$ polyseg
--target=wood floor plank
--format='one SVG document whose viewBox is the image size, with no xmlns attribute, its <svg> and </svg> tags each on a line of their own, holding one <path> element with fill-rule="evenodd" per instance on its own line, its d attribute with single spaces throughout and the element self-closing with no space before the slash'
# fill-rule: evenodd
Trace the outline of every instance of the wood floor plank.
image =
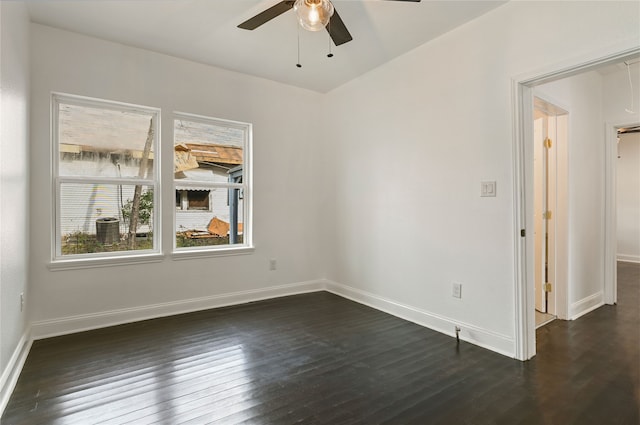
<svg viewBox="0 0 640 425">
<path fill-rule="evenodd" d="M 640 415 L 640 264 L 618 263 L 618 306 L 604 306 L 572 322 L 557 320 L 537 330 L 538 355 L 529 362 L 519 362 L 461 341 L 458 347 L 454 339 L 326 292 L 306 294 L 134 323 L 38 341 L 34 343 L 1 421 L 2 425 L 245 424 L 471 424 L 475 425 L 516 424 L 604 424 L 639 425 Z"/>
</svg>

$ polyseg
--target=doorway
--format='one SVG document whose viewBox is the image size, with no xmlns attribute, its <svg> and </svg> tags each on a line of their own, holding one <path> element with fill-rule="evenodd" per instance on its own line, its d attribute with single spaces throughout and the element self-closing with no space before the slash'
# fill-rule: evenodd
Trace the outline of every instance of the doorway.
<svg viewBox="0 0 640 425">
<path fill-rule="evenodd" d="M 640 263 L 640 129 L 640 125 L 636 124 L 617 129 L 616 193 L 617 209 L 616 219 L 617 235 L 616 241 L 617 249 L 617 261 L 636 263 Z"/>
<path fill-rule="evenodd" d="M 534 250 L 535 322 L 536 328 L 546 325 L 557 318 L 558 285 L 567 285 L 566 279 L 559 279 L 558 270 L 566 269 L 566 264 L 559 264 L 558 261 L 565 261 L 566 257 L 558 249 L 558 239 L 566 234 L 563 221 L 557 219 L 565 216 L 561 199 L 566 199 L 564 188 L 567 176 L 566 155 L 564 155 L 568 141 L 568 112 L 538 95 L 534 97 L 533 123 L 534 127 L 533 147 L 534 209 Z"/>
<path fill-rule="evenodd" d="M 515 357 L 521 360 L 527 360 L 536 355 L 535 288 L 535 243 L 533 235 L 535 227 L 534 212 L 533 158 L 534 102 L 535 92 L 541 85 L 639 57 L 640 47 L 634 45 L 625 50 L 601 50 L 601 55 L 575 63 L 571 66 L 552 67 L 545 72 L 538 71 L 534 74 L 520 76 L 513 80 L 514 108 L 514 165 L 516 196 L 515 226 L 514 238 L 516 255 L 515 262 Z M 608 142 L 604 160 L 607 164 L 605 172 L 601 173 L 604 182 L 593 187 L 604 190 L 604 197 L 606 204 L 601 212 L 595 209 L 583 211 L 600 213 L 604 212 L 603 223 L 593 227 L 599 234 L 600 242 L 596 241 L 577 248 L 593 248 L 591 254 L 601 248 L 603 252 L 600 259 L 604 263 L 604 289 L 599 292 L 580 294 L 574 292 L 571 299 L 569 292 L 565 293 L 567 317 L 576 318 L 605 302 L 610 304 L 610 294 L 615 294 L 615 276 L 611 271 L 615 263 L 615 219 L 611 212 L 615 212 L 614 203 L 609 202 L 615 195 L 612 185 L 615 179 L 609 159 L 614 145 Z M 590 280 L 597 280 L 600 273 L 587 276 Z M 561 319 L 558 309 L 562 310 L 563 305 L 556 303 L 556 312 Z M 574 269 L 574 273 L 584 275 L 584 269 Z M 601 263 L 592 262 L 594 269 L 601 267 Z M 561 262 L 556 261 L 556 278 L 558 274 L 558 266 Z M 611 140 L 609 134 L 616 134 L 607 131 L 607 139 Z M 612 128 L 612 124 L 607 123 L 607 128 Z M 567 199 L 558 195 L 557 199 Z M 582 153 L 591 151 L 577 151 Z M 585 217 L 577 215 L 581 219 Z"/>
</svg>

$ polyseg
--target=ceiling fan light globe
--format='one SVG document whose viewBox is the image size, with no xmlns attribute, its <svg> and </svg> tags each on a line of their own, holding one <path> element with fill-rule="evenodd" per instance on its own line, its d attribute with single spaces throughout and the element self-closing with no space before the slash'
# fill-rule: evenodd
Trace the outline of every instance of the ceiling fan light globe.
<svg viewBox="0 0 640 425">
<path fill-rule="evenodd" d="M 334 8 L 330 0 L 296 0 L 294 4 L 294 9 L 298 17 L 299 24 L 306 30 L 311 31 L 319 31 L 325 28 L 334 12 Z"/>
</svg>

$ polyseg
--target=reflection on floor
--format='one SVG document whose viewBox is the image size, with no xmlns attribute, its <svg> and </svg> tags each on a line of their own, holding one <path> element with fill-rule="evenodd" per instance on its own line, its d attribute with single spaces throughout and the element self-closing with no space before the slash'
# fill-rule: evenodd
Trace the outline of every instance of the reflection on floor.
<svg viewBox="0 0 640 425">
<path fill-rule="evenodd" d="M 541 312 L 537 310 L 535 310 L 536 329 L 545 325 L 556 319 L 556 316 L 551 314 Z"/>
<path fill-rule="evenodd" d="M 297 423 L 324 425 L 420 424 L 439 425 L 462 424 L 485 425 L 568 425 L 640 425 L 640 264 L 618 262 L 618 304 L 602 306 L 575 320 L 555 320 L 536 331 L 536 356 L 524 363 L 451 337 L 326 292 L 309 293 L 178 315 L 34 341 L 17 383 L 1 419 L 0 424 L 137 424 L 255 424 L 286 425 Z"/>
</svg>

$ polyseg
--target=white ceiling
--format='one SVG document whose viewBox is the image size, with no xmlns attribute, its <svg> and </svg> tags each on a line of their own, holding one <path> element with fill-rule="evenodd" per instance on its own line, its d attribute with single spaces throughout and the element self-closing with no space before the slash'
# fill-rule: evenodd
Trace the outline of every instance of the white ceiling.
<svg viewBox="0 0 640 425">
<path fill-rule="evenodd" d="M 469 1 L 424 0 L 420 3 L 374 0 L 334 0 L 334 5 L 353 37 L 353 41 L 338 47 L 332 46 L 333 58 L 327 58 L 330 38 L 325 31 L 312 33 L 300 29 L 300 47 L 302 68 L 297 68 L 297 25 L 293 11 L 289 11 L 253 31 L 238 29 L 237 25 L 274 4 L 280 0 L 113 0 L 51 1 L 28 0 L 32 21 L 174 56 L 321 92 L 327 92 L 408 51 L 453 29 L 501 5 L 506 1 L 473 0 Z"/>
</svg>

